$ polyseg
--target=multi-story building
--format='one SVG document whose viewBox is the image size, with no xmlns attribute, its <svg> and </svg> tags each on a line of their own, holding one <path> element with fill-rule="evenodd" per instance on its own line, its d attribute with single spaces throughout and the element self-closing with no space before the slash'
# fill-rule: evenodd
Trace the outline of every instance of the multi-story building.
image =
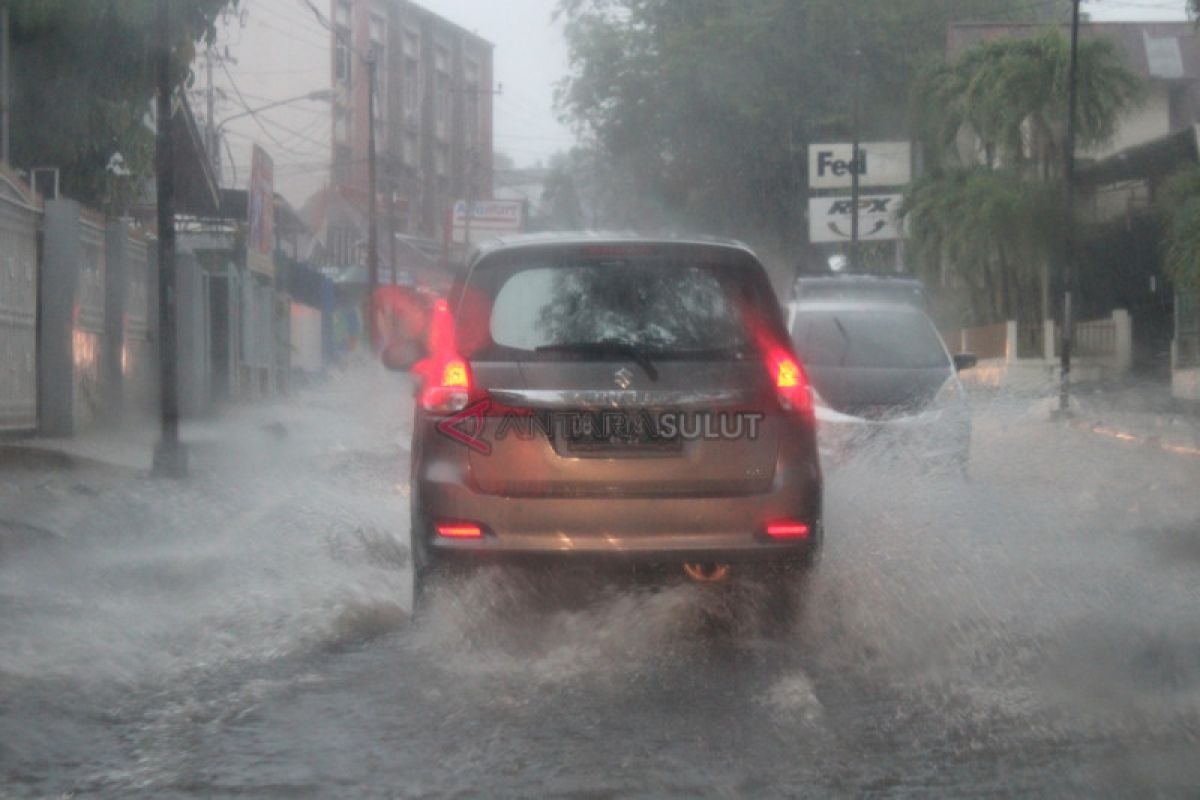
<svg viewBox="0 0 1200 800">
<path fill-rule="evenodd" d="M 386 264 L 394 232 L 441 239 L 448 211 L 455 200 L 492 197 L 493 44 L 407 0 L 332 0 L 333 37 L 332 81 L 335 95 L 332 126 L 332 187 L 365 198 L 367 194 L 369 136 L 374 125 L 381 261 Z M 350 262 L 360 231 L 327 230 L 327 250 L 342 263 Z M 368 58 L 375 62 L 374 121 L 369 120 Z"/>
</svg>

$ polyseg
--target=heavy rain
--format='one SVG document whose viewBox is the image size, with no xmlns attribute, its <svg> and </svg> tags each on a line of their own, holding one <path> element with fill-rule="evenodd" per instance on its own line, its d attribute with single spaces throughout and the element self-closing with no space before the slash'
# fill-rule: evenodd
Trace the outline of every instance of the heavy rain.
<svg viewBox="0 0 1200 800">
<path fill-rule="evenodd" d="M 1200 773 L 1200 238 L 1200 34 L 1188 2 L 520 0 L 507 9 L 467 0 L 12 0 L 0 3 L 3 164 L 0 168 L 0 797 L 458 797 L 1195 796 Z M 712 434 L 690 436 L 662 423 L 682 420 Z"/>
</svg>

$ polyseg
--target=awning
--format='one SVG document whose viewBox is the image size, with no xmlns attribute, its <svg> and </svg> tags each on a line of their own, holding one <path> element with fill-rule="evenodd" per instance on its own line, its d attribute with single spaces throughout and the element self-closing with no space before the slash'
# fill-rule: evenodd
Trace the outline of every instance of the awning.
<svg viewBox="0 0 1200 800">
<path fill-rule="evenodd" d="M 174 106 L 171 125 L 175 175 L 175 204 L 177 213 L 201 217 L 216 215 L 219 207 L 219 191 L 211 160 L 185 94 L 181 91 Z"/>
<path fill-rule="evenodd" d="M 1200 158 L 1200 147 L 1196 138 L 1200 135 L 1200 126 L 1192 126 L 1145 143 L 1127 148 L 1109 157 L 1080 166 L 1077 170 L 1077 180 L 1080 186 L 1091 188 L 1136 180 L 1151 180 L 1167 176 L 1184 164 L 1196 163 Z"/>
</svg>

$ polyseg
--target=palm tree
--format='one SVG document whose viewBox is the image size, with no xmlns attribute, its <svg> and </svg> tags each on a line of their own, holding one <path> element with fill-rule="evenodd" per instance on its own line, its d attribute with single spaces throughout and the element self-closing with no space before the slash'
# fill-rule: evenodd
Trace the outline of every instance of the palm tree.
<svg viewBox="0 0 1200 800">
<path fill-rule="evenodd" d="M 928 277 L 958 276 L 972 291 L 972 310 L 978 323 L 1025 318 L 1032 321 L 1045 312 L 1033 301 L 1061 238 L 1061 186 L 1070 57 L 1069 44 L 1056 29 L 1031 38 L 984 42 L 964 52 L 957 60 L 928 69 L 915 86 L 915 128 L 926 149 L 928 174 L 910 189 L 902 213 L 907 217 L 917 269 Z M 1113 41 L 1089 38 L 1079 45 L 1077 143 L 1084 149 L 1102 144 L 1113 137 L 1121 113 L 1136 102 L 1141 91 L 1137 77 L 1126 68 Z"/>
<path fill-rule="evenodd" d="M 1025 179 L 1011 171 L 974 167 L 961 167 L 927 175 L 910 187 L 903 209 L 910 236 L 910 251 L 927 281 L 967 287 L 972 316 L 980 323 L 1025 317 L 1028 322 L 1036 321 L 1038 283 L 1048 247 L 1062 223 L 1062 205 L 1053 185 Z"/>
</svg>

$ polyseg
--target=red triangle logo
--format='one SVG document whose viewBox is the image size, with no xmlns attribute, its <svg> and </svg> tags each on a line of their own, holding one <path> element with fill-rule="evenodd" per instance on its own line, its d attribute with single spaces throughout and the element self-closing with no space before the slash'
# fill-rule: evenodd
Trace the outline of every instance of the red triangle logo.
<svg viewBox="0 0 1200 800">
<path fill-rule="evenodd" d="M 490 455 L 492 449 L 490 443 L 482 438 L 486 416 L 491 404 L 490 398 L 484 398 L 469 405 L 461 411 L 437 423 L 435 428 L 442 434 L 484 455 Z"/>
</svg>

